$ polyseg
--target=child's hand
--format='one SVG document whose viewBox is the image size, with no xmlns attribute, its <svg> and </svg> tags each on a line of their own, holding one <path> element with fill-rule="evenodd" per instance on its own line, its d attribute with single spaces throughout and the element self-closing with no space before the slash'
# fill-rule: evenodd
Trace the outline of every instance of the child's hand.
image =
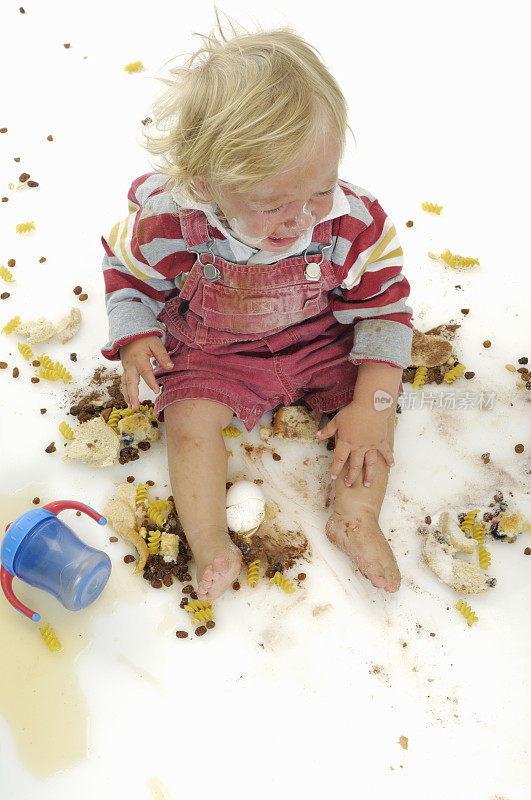
<svg viewBox="0 0 531 800">
<path fill-rule="evenodd" d="M 334 455 L 331 471 L 331 477 L 334 481 L 340 473 L 345 463 L 349 460 L 349 468 L 344 482 L 348 486 L 352 486 L 365 462 L 365 486 L 369 486 L 375 475 L 379 450 L 389 467 L 394 465 L 393 454 L 387 440 L 387 429 L 390 411 L 378 411 L 357 405 L 352 401 L 337 413 L 331 421 L 318 432 L 317 437 L 325 439 L 337 433 Z"/>
<path fill-rule="evenodd" d="M 135 410 L 139 410 L 138 388 L 140 375 L 146 383 L 157 395 L 161 391 L 155 377 L 150 359 L 153 356 L 162 368 L 171 368 L 173 364 L 159 336 L 154 335 L 139 338 L 119 348 L 120 357 L 124 370 L 121 380 L 122 394 L 129 407 Z"/>
</svg>

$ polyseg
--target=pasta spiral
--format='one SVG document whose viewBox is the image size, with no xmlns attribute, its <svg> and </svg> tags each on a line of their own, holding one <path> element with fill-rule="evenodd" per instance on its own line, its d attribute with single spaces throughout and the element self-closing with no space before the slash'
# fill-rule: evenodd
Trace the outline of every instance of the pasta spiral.
<svg viewBox="0 0 531 800">
<path fill-rule="evenodd" d="M 118 422 L 121 416 L 121 411 L 113 406 L 111 413 L 108 418 L 107 424 L 112 428 L 116 430 Z"/>
<path fill-rule="evenodd" d="M 485 529 L 483 525 L 479 523 L 475 522 L 471 531 L 472 536 L 479 544 L 483 544 L 485 533 Z"/>
<path fill-rule="evenodd" d="M 222 436 L 229 438 L 235 438 L 241 435 L 241 430 L 234 426 L 227 426 L 222 431 Z"/>
<path fill-rule="evenodd" d="M 142 504 L 147 505 L 147 500 L 148 492 L 147 485 L 139 482 L 137 489 L 135 500 L 135 506 L 137 507 Z"/>
<path fill-rule="evenodd" d="M 416 370 L 413 382 L 413 388 L 419 388 L 424 385 L 426 379 L 427 371 L 427 367 L 418 367 Z"/>
<path fill-rule="evenodd" d="M 475 516 L 480 512 L 479 508 L 466 513 L 463 521 L 460 526 L 463 531 L 471 532 L 473 529 L 475 524 Z"/>
<path fill-rule="evenodd" d="M 3 265 L 1 265 L 0 268 L 0 277 L 5 281 L 9 283 L 14 282 L 15 282 L 9 269 L 7 268 Z"/>
<path fill-rule="evenodd" d="M 123 409 L 119 409 L 120 418 L 127 417 L 133 414 L 138 413 L 133 409 L 128 407 L 128 408 Z"/>
<path fill-rule="evenodd" d="M 154 510 L 159 511 L 168 511 L 171 505 L 169 500 L 158 499 L 150 502 L 149 504 Z"/>
<path fill-rule="evenodd" d="M 459 267 L 467 267 L 480 264 L 478 259 L 463 257 L 456 254 L 452 254 L 447 248 L 439 257 L 446 262 L 449 266 L 455 269 Z"/>
<path fill-rule="evenodd" d="M 21 321 L 20 316 L 17 315 L 10 320 L 6 324 L 2 329 L 2 333 L 9 334 L 13 332 L 17 328 Z"/>
<path fill-rule="evenodd" d="M 213 601 L 209 600 L 190 600 L 189 603 L 184 606 L 185 610 L 190 613 L 194 613 L 200 611 L 211 608 Z"/>
<path fill-rule="evenodd" d="M 443 380 L 447 383 L 451 383 L 459 377 L 461 377 L 466 370 L 466 368 L 462 363 L 458 363 L 444 375 Z"/>
<path fill-rule="evenodd" d="M 277 571 L 274 576 L 274 577 L 270 579 L 270 582 L 277 584 L 283 591 L 287 593 L 291 593 L 295 591 L 296 587 L 287 579 L 279 572 Z"/>
<path fill-rule="evenodd" d="M 16 228 L 16 232 L 20 234 L 23 233 L 29 232 L 31 230 L 35 230 L 35 225 L 33 221 L 17 224 Z"/>
<path fill-rule="evenodd" d="M 258 559 L 251 563 L 248 567 L 247 580 L 247 585 L 254 588 L 257 584 L 259 578 L 260 568 L 260 560 Z"/>
<path fill-rule="evenodd" d="M 34 357 L 34 355 L 29 345 L 19 342 L 17 346 L 20 352 L 24 359 L 28 361 Z"/>
<path fill-rule="evenodd" d="M 159 527 L 163 526 L 165 522 L 164 516 L 161 511 L 153 507 L 152 503 L 148 503 L 147 512 L 148 517 L 153 523 Z"/>
<path fill-rule="evenodd" d="M 143 69 L 143 66 L 142 61 L 138 60 L 138 61 L 128 63 L 124 68 L 124 71 L 126 71 L 130 74 L 133 72 L 135 72 Z"/>
<path fill-rule="evenodd" d="M 54 631 L 49 624 L 45 624 L 45 625 L 39 628 L 41 634 L 46 644 L 51 652 L 62 649 L 62 646 L 56 635 Z"/>
<path fill-rule="evenodd" d="M 62 379 L 65 384 L 72 380 L 72 376 L 61 363 L 56 361 L 53 368 L 57 375 L 59 379 Z"/>
<path fill-rule="evenodd" d="M 58 426 L 60 431 L 65 438 L 70 440 L 74 438 L 74 433 L 71 427 L 63 420 Z"/>
<path fill-rule="evenodd" d="M 473 611 L 472 611 L 470 606 L 468 606 L 466 602 L 461 599 L 459 599 L 456 605 L 456 607 L 465 618 L 469 626 L 470 626 L 479 619 Z"/>
<path fill-rule="evenodd" d="M 158 554 L 160 550 L 161 531 L 149 531 L 147 535 L 147 539 L 148 549 L 151 554 Z"/>
<path fill-rule="evenodd" d="M 54 364 L 50 357 L 46 354 L 44 353 L 41 355 L 37 356 L 38 359 L 41 364 L 41 366 L 47 369 L 52 369 L 54 368 Z"/>
<path fill-rule="evenodd" d="M 444 206 L 439 206 L 435 204 L 424 202 L 423 201 L 422 205 L 422 209 L 436 214 L 439 215 L 443 207 Z"/>
<path fill-rule="evenodd" d="M 144 405 L 140 405 L 140 410 L 148 412 L 151 419 L 156 420 L 156 416 L 154 410 L 152 406 Z"/>
<path fill-rule="evenodd" d="M 491 556 L 488 550 L 487 550 L 480 541 L 479 546 L 478 554 L 479 558 L 479 563 L 482 570 L 487 570 L 491 563 Z"/>
</svg>

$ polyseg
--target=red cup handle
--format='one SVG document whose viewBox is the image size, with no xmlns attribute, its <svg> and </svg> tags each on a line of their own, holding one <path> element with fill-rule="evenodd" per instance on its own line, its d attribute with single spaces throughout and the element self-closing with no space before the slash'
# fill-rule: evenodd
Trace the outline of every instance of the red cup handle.
<svg viewBox="0 0 531 800">
<path fill-rule="evenodd" d="M 103 525 L 107 522 L 106 518 L 90 507 L 83 503 L 76 501 L 53 501 L 41 507 L 55 514 L 57 514 L 65 509 L 72 509 L 81 511 L 91 517 L 100 524 Z"/>
<path fill-rule="evenodd" d="M 24 614 L 34 621 L 39 621 L 41 616 L 20 602 L 13 592 L 12 587 L 13 575 L 6 571 L 4 567 L 0 567 L 0 580 L 2 588 L 6 597 L 13 607 L 21 613 Z"/>
</svg>

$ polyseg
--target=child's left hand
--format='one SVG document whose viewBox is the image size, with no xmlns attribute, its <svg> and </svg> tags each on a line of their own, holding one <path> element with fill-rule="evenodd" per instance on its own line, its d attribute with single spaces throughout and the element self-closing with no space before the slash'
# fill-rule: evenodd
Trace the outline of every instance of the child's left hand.
<svg viewBox="0 0 531 800">
<path fill-rule="evenodd" d="M 331 477 L 334 481 L 340 473 L 345 463 L 349 460 L 349 467 L 345 480 L 346 486 L 351 486 L 357 478 L 365 462 L 365 476 L 364 485 L 369 486 L 375 475 L 379 451 L 389 467 L 395 465 L 393 454 L 387 440 L 387 433 L 390 411 L 377 411 L 351 402 L 340 410 L 329 423 L 316 434 L 321 439 L 328 438 L 337 433 L 337 437 L 331 471 Z"/>
</svg>

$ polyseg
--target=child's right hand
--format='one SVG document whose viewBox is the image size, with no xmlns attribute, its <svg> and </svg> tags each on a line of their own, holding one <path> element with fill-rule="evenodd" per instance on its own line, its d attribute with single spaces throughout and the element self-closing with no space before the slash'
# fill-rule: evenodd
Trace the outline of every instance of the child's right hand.
<svg viewBox="0 0 531 800">
<path fill-rule="evenodd" d="M 161 368 L 171 368 L 173 365 L 160 337 L 154 334 L 137 339 L 119 348 L 119 352 L 124 371 L 121 380 L 121 387 L 123 396 L 129 407 L 135 410 L 140 408 L 138 393 L 138 387 L 141 375 L 145 382 L 157 395 L 161 391 L 155 377 L 150 359 L 155 358 Z"/>
</svg>

